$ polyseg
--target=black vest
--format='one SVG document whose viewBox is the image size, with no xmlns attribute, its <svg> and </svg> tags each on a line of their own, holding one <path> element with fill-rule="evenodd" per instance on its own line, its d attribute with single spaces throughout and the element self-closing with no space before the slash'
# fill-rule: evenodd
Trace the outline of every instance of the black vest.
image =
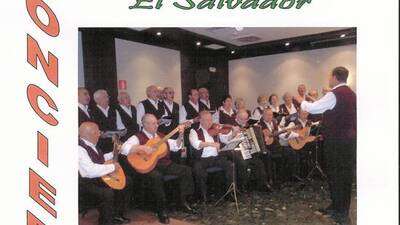
<svg viewBox="0 0 400 225">
<path fill-rule="evenodd" d="M 113 131 L 117 130 L 116 119 L 116 112 L 115 108 L 110 106 L 108 112 L 108 117 L 106 117 L 100 109 L 96 106 L 95 106 L 92 112 L 92 116 L 94 121 L 98 125 L 100 130 L 103 131 Z"/>
<path fill-rule="evenodd" d="M 137 123 L 137 112 L 135 107 L 131 105 L 130 107 L 132 114 L 132 118 L 119 104 L 116 108 L 119 113 L 121 117 L 121 120 L 127 130 L 127 134 L 125 136 L 122 140 L 125 141 L 123 140 L 127 139 L 139 131 L 139 126 Z"/>
<path fill-rule="evenodd" d="M 226 124 L 235 125 L 236 121 L 235 122 L 236 117 L 236 113 L 234 113 L 231 115 L 226 114 L 224 111 L 220 110 L 219 111 L 219 123 L 222 124 Z"/>
<path fill-rule="evenodd" d="M 197 112 L 195 108 L 188 102 L 184 104 L 185 109 L 187 114 L 186 119 L 188 120 L 193 119 L 199 115 L 199 112 Z M 200 104 L 199 106 L 199 110 L 200 112 Z"/>
<path fill-rule="evenodd" d="M 158 109 L 156 109 L 150 101 L 151 100 L 147 99 L 140 102 L 144 105 L 145 114 L 146 113 L 153 114 L 158 119 L 160 119 L 164 113 L 164 107 L 163 109 L 162 104 L 159 100 L 158 103 Z"/>
<path fill-rule="evenodd" d="M 98 148 L 96 146 L 97 152 L 94 150 L 89 146 L 85 144 L 83 140 L 79 139 L 79 146 L 80 146 L 85 149 L 92 162 L 98 164 L 104 164 L 105 161 L 103 152 Z M 94 182 L 94 184 L 100 186 L 104 187 L 105 186 L 103 182 L 101 181 L 100 177 L 98 178 L 84 178 L 79 174 L 79 182 Z"/>
<path fill-rule="evenodd" d="M 93 122 L 93 119 L 92 118 L 87 116 L 87 115 L 82 109 L 78 107 L 78 123 L 79 127 L 82 123 L 87 122 Z M 89 108 L 88 111 L 90 117 L 91 113 L 90 109 Z"/>
<path fill-rule="evenodd" d="M 210 108 L 205 104 L 201 101 L 199 99 L 199 111 L 207 110 L 208 111 L 214 111 L 215 113 L 216 109 L 215 105 L 211 103 L 211 100 L 210 103 Z"/>
<path fill-rule="evenodd" d="M 158 131 L 164 134 L 165 135 L 169 133 L 179 125 L 179 104 L 175 102 L 173 102 L 173 106 L 172 111 L 168 108 L 165 102 L 162 102 L 162 106 L 167 115 L 167 118 L 172 120 L 169 126 L 164 125 L 160 125 L 158 129 Z M 176 139 L 177 138 L 179 134 L 177 132 L 172 138 L 172 139 Z"/>
</svg>

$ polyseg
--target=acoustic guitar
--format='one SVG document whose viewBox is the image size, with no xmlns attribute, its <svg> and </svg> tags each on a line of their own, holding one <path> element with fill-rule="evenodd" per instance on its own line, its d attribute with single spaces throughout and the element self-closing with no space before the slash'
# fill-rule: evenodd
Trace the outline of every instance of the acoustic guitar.
<svg viewBox="0 0 400 225">
<path fill-rule="evenodd" d="M 296 131 L 302 138 L 299 138 L 299 137 L 288 140 L 288 142 L 292 149 L 297 150 L 301 150 L 307 143 L 315 141 L 320 136 L 312 136 L 310 135 L 310 131 L 311 127 L 307 126 L 303 128 Z"/>
<path fill-rule="evenodd" d="M 148 140 L 145 145 L 152 148 L 154 150 L 149 154 L 143 151 L 137 151 L 128 155 L 127 159 L 130 164 L 138 173 L 145 174 L 150 172 L 154 169 L 157 164 L 158 160 L 164 157 L 168 154 L 168 147 L 166 142 L 176 133 L 178 132 L 181 127 L 187 128 L 189 123 L 185 123 L 180 125 L 173 130 L 168 134 L 162 138 L 158 137 L 153 138 Z"/>
<path fill-rule="evenodd" d="M 119 164 L 118 165 L 115 169 L 115 171 L 109 174 L 102 176 L 101 178 L 105 184 L 106 183 L 110 188 L 117 190 L 122 190 L 126 185 L 126 179 L 125 174 L 123 170 Z M 111 164 L 115 162 L 118 162 L 118 158 L 121 146 L 122 145 L 117 135 L 113 135 L 112 137 L 113 143 L 113 159 L 109 160 L 105 162 L 107 164 Z"/>
<path fill-rule="evenodd" d="M 298 129 L 300 128 L 299 124 L 298 126 L 291 127 L 283 129 L 279 131 L 271 132 L 268 128 L 263 130 L 265 143 L 268 147 L 270 145 L 274 142 L 274 138 L 278 136 L 283 133 L 287 133 L 286 132 L 291 130 Z"/>
</svg>

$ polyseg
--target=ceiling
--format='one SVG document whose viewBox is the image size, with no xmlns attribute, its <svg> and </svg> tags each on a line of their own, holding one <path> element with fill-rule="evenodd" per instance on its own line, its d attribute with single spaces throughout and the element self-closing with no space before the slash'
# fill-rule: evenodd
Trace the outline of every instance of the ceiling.
<svg viewBox="0 0 400 225">
<path fill-rule="evenodd" d="M 237 46 L 241 46 L 259 43 L 272 41 L 296 37 L 301 36 L 321 33 L 333 31 L 347 29 L 344 27 L 271 27 L 267 28 L 255 27 L 235 28 L 229 27 L 216 27 L 200 28 L 181 28 L 188 31 L 211 38 L 231 44 Z"/>
</svg>

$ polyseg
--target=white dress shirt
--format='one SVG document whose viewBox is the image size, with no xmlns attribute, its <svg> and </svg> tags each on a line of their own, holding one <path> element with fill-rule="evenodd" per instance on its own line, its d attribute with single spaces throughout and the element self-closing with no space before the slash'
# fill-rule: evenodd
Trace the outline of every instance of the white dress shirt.
<svg viewBox="0 0 400 225">
<path fill-rule="evenodd" d="M 78 103 L 78 107 L 90 118 L 91 118 L 88 111 L 88 105 L 84 105 L 80 103 Z"/>
<path fill-rule="evenodd" d="M 302 101 L 301 105 L 301 109 L 310 113 L 311 114 L 321 114 L 328 110 L 330 110 L 334 108 L 336 104 L 336 97 L 333 93 L 332 91 L 329 91 L 320 99 L 314 102 L 312 102 Z M 333 90 L 341 86 L 343 86 L 348 85 L 345 83 L 340 83 L 331 90 Z"/>
<path fill-rule="evenodd" d="M 260 120 L 262 116 L 262 111 L 266 108 L 263 106 L 259 105 L 258 107 L 253 110 L 252 119 L 256 120 Z M 261 113 L 260 113 L 258 109 L 261 109 Z"/>
<path fill-rule="evenodd" d="M 179 121 L 181 124 L 186 122 L 188 121 L 193 122 L 193 119 L 188 120 L 187 117 L 187 112 L 184 105 L 181 105 L 179 115 Z M 188 101 L 191 106 L 198 112 L 199 112 L 199 104 L 196 104 L 192 103 L 190 100 Z"/>
<path fill-rule="evenodd" d="M 275 107 L 275 106 L 270 104 L 269 107 L 271 108 L 272 112 L 277 113 L 280 111 L 279 106 L 279 105 Z"/>
<path fill-rule="evenodd" d="M 124 142 L 121 148 L 121 154 L 125 155 L 125 156 L 129 155 L 133 147 L 134 148 L 135 148 L 140 145 L 140 143 L 138 138 L 136 135 L 132 135 L 126 142 Z M 183 144 L 182 141 L 180 145 L 177 144 L 177 140 L 172 139 L 168 139 L 167 141 L 169 146 L 170 151 L 176 152 L 180 150 L 183 146 Z M 158 136 L 157 134 L 153 135 L 148 132 L 144 129 L 143 128 L 143 133 L 150 139 L 151 139 Z"/>
<path fill-rule="evenodd" d="M 125 125 L 122 122 L 122 120 L 120 115 L 118 111 L 116 110 L 115 109 L 116 113 L 116 122 L 117 130 L 122 130 L 126 129 Z M 110 108 L 108 105 L 106 109 L 103 108 L 99 105 L 97 105 L 97 106 L 105 116 L 106 117 L 108 118 L 108 112 Z"/>
<path fill-rule="evenodd" d="M 199 139 L 197 132 L 193 129 L 190 130 L 189 138 L 190 144 L 197 150 L 201 150 L 200 145 L 203 141 Z M 217 148 L 213 147 L 204 147 L 203 150 L 201 157 L 204 158 L 215 156 L 218 156 L 218 152 Z M 200 129 L 202 129 L 205 138 L 204 142 L 214 142 L 214 141 L 213 137 L 209 134 L 207 130 L 205 129 L 200 125 Z M 229 133 L 225 135 L 221 134 L 219 134 L 219 138 L 222 143 L 228 143 L 229 140 L 232 135 L 232 132 Z"/>
<path fill-rule="evenodd" d="M 86 149 L 81 146 L 78 146 L 79 171 L 80 175 L 85 178 L 97 178 L 108 174 L 113 172 L 115 170 L 115 166 L 112 164 L 98 164 L 93 162 L 89 156 L 86 150 Z M 81 138 L 81 139 L 86 145 L 90 147 L 98 154 L 98 152 L 95 145 L 86 140 Z M 105 161 L 110 160 L 113 158 L 113 152 L 109 152 L 111 153 L 104 154 L 104 157 Z"/>
<path fill-rule="evenodd" d="M 137 106 L 137 122 L 140 127 L 142 127 L 142 118 L 145 114 L 145 110 L 144 106 L 142 102 L 140 102 Z M 158 110 L 158 100 L 148 99 L 153 106 Z"/>
<path fill-rule="evenodd" d="M 172 114 L 173 110 L 174 102 L 170 102 L 165 100 L 163 102 L 164 104 Z M 169 115 L 167 111 L 168 110 L 164 110 L 164 115 L 161 117 L 165 117 Z M 170 126 L 172 121 L 172 120 L 169 122 L 165 123 L 165 126 Z"/>
</svg>

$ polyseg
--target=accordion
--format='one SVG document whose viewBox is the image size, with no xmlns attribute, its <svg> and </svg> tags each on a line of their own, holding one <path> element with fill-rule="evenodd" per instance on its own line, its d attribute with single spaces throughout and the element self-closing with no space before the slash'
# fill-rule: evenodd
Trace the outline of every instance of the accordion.
<svg viewBox="0 0 400 225">
<path fill-rule="evenodd" d="M 260 126 L 251 126 L 251 127 L 245 130 L 244 130 L 240 133 L 240 137 L 242 141 L 236 150 L 242 151 L 241 152 L 242 156 L 244 160 L 246 160 L 252 158 L 252 154 L 259 152 L 266 152 L 266 148 L 265 144 L 264 137 L 262 130 Z"/>
</svg>

